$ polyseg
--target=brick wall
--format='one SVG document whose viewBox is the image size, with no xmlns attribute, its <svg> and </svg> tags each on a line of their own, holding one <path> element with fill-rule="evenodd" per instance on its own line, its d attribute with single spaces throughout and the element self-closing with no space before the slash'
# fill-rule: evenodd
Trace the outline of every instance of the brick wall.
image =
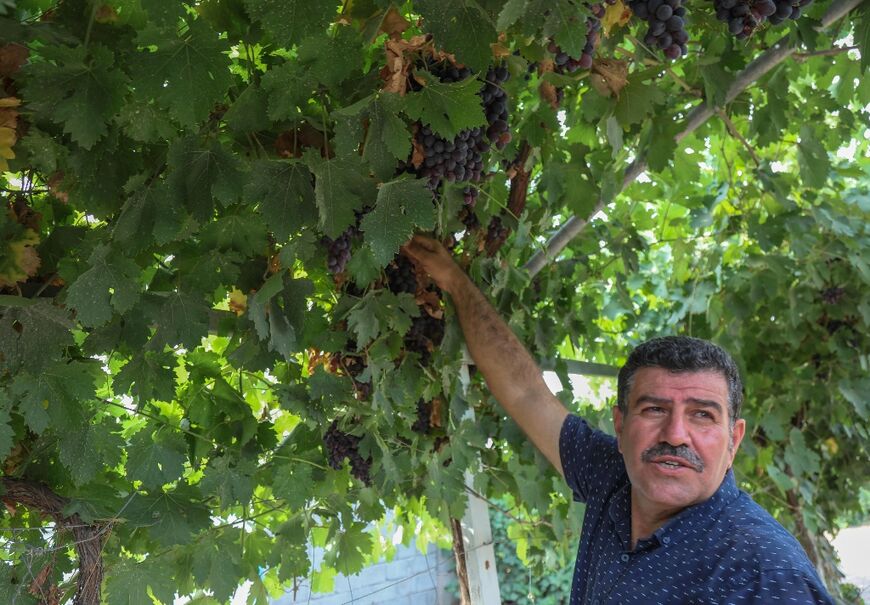
<svg viewBox="0 0 870 605">
<path fill-rule="evenodd" d="M 295 595 L 289 593 L 274 601 L 273 605 L 431 605 L 455 605 L 456 601 L 446 590 L 447 584 L 455 578 L 452 552 L 438 549 L 435 545 L 430 545 L 428 552 L 423 554 L 413 546 L 406 547 L 399 545 L 392 561 L 381 561 L 352 576 L 337 575 L 335 581 L 335 592 L 327 594 L 310 593 L 307 586 L 301 587 Z M 315 552 L 315 566 L 323 554 Z"/>
</svg>

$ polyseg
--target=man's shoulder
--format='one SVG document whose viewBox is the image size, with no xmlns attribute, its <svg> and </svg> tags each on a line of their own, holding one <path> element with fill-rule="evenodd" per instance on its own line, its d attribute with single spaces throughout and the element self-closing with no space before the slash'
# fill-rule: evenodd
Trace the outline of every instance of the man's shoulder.
<svg viewBox="0 0 870 605">
<path fill-rule="evenodd" d="M 729 550 L 735 557 L 759 571 L 768 571 L 788 569 L 815 572 L 803 548 L 795 537 L 790 533 L 767 511 L 757 503 L 747 494 L 741 491 L 734 501 L 723 509 L 719 522 L 728 537 Z"/>
</svg>

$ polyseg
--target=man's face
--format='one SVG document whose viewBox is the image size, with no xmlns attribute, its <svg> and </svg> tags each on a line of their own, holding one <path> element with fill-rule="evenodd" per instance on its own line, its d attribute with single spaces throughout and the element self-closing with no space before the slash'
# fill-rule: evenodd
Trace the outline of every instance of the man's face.
<svg viewBox="0 0 870 605">
<path fill-rule="evenodd" d="M 614 423 L 620 451 L 624 457 L 628 475 L 632 485 L 633 509 L 636 504 L 648 515 L 666 518 L 693 504 L 701 502 L 712 496 L 718 488 L 732 462 L 745 430 L 745 420 L 736 421 L 733 431 L 729 431 L 728 390 L 726 379 L 720 372 L 708 371 L 674 373 L 662 368 L 650 367 L 637 370 L 627 398 L 627 414 L 614 407 Z"/>
</svg>

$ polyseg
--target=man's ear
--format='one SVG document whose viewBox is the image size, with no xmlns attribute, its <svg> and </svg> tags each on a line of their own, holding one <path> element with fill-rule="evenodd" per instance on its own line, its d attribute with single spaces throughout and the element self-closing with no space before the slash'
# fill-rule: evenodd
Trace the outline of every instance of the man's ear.
<svg viewBox="0 0 870 605">
<path fill-rule="evenodd" d="M 733 463 L 734 458 L 745 434 L 746 424 L 744 419 L 741 418 L 736 421 L 730 436 L 731 442 L 729 468 Z"/>
<path fill-rule="evenodd" d="M 622 452 L 621 445 L 621 435 L 623 428 L 623 423 L 624 417 L 622 412 L 618 406 L 613 406 L 612 410 L 614 429 L 616 435 L 618 448 L 620 452 Z"/>
</svg>

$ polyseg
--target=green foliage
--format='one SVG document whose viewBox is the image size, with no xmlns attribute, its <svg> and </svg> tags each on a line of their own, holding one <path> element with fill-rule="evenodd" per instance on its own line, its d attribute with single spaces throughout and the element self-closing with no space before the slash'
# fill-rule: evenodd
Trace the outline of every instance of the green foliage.
<svg viewBox="0 0 870 605">
<path fill-rule="evenodd" d="M 868 307 L 870 183 L 866 136 L 870 90 L 866 54 L 830 48 L 850 43 L 866 48 L 870 29 L 866 6 L 825 33 L 809 26 L 827 7 L 820 1 L 804 20 L 734 43 L 714 21 L 711 5 L 690 6 L 691 54 L 668 65 L 637 43 L 642 25 L 617 26 L 601 42 L 594 72 L 548 73 L 550 39 L 571 53 L 583 45 L 588 8 L 570 0 L 446 0 L 432 1 L 208 0 L 200 3 L 47 1 L 0 2 L 3 39 L 3 96 L 22 99 L 15 116 L 3 105 L 3 205 L 0 215 L 0 456 L 4 475 L 50 486 L 86 523 L 112 522 L 102 549 L 109 605 L 168 604 L 178 595 L 223 604 L 243 581 L 253 581 L 250 603 L 260 603 L 301 581 L 326 591 L 338 573 L 353 573 L 387 550 L 373 527 L 391 509 L 406 535 L 433 541 L 465 507 L 465 470 L 475 469 L 474 488 L 490 498 L 508 498 L 523 521 L 507 529 L 521 563 L 538 575 L 572 566 L 582 514 L 557 476 L 462 363 L 461 335 L 450 304 L 432 291 L 394 294 L 385 285 L 399 247 L 417 230 L 454 242 L 457 255 L 535 355 L 619 365 L 629 346 L 651 336 L 677 332 L 710 337 L 732 349 L 747 375 L 749 433 L 736 464 L 740 483 L 800 537 L 820 565 L 832 563 L 821 535 L 868 514 Z M 482 77 L 493 63 L 506 67 L 511 139 L 485 155 L 475 212 L 482 228 L 467 228 L 459 219 L 467 182 L 431 185 L 409 173 L 419 162 L 421 125 L 448 138 L 486 124 L 479 77 L 442 84 L 426 61 L 451 56 Z M 0 566 L 0 594 L 9 602 L 34 602 L 22 591 L 45 550 L 44 516 L 23 507 L 0 520 L 0 529 L 14 530 Z M 804 47 L 729 102 L 725 92 L 744 67 L 787 33 Z M 331 468 L 322 436 L 332 422 L 359 440 L 360 458 L 371 461 L 371 486 L 360 481 L 345 460 Z M 521 267 L 571 214 L 590 221 L 542 272 L 530 277 Z M 441 345 L 410 350 L 415 325 L 444 313 L 447 330 Z M 329 274 L 324 241 L 348 234 L 352 256 L 342 275 Z M 722 112 L 684 137 L 684 119 L 703 98 Z M 59 556 L 53 574 L 71 600 L 74 557 Z M 645 158 L 650 169 L 623 192 L 623 176 L 632 158 Z M 608 413 L 564 396 L 567 403 L 606 430 Z M 413 431 L 420 399 L 435 407 L 428 434 Z M 511 231 L 505 246 L 493 245 L 485 233 L 493 216 Z M 57 533 L 51 543 L 60 553 L 72 552 L 69 534 Z M 325 548 L 324 560 L 309 560 L 309 543 Z M 517 191 L 517 173 L 529 175 L 527 191 Z M 589 217 L 601 199 L 606 212 Z"/>
</svg>

